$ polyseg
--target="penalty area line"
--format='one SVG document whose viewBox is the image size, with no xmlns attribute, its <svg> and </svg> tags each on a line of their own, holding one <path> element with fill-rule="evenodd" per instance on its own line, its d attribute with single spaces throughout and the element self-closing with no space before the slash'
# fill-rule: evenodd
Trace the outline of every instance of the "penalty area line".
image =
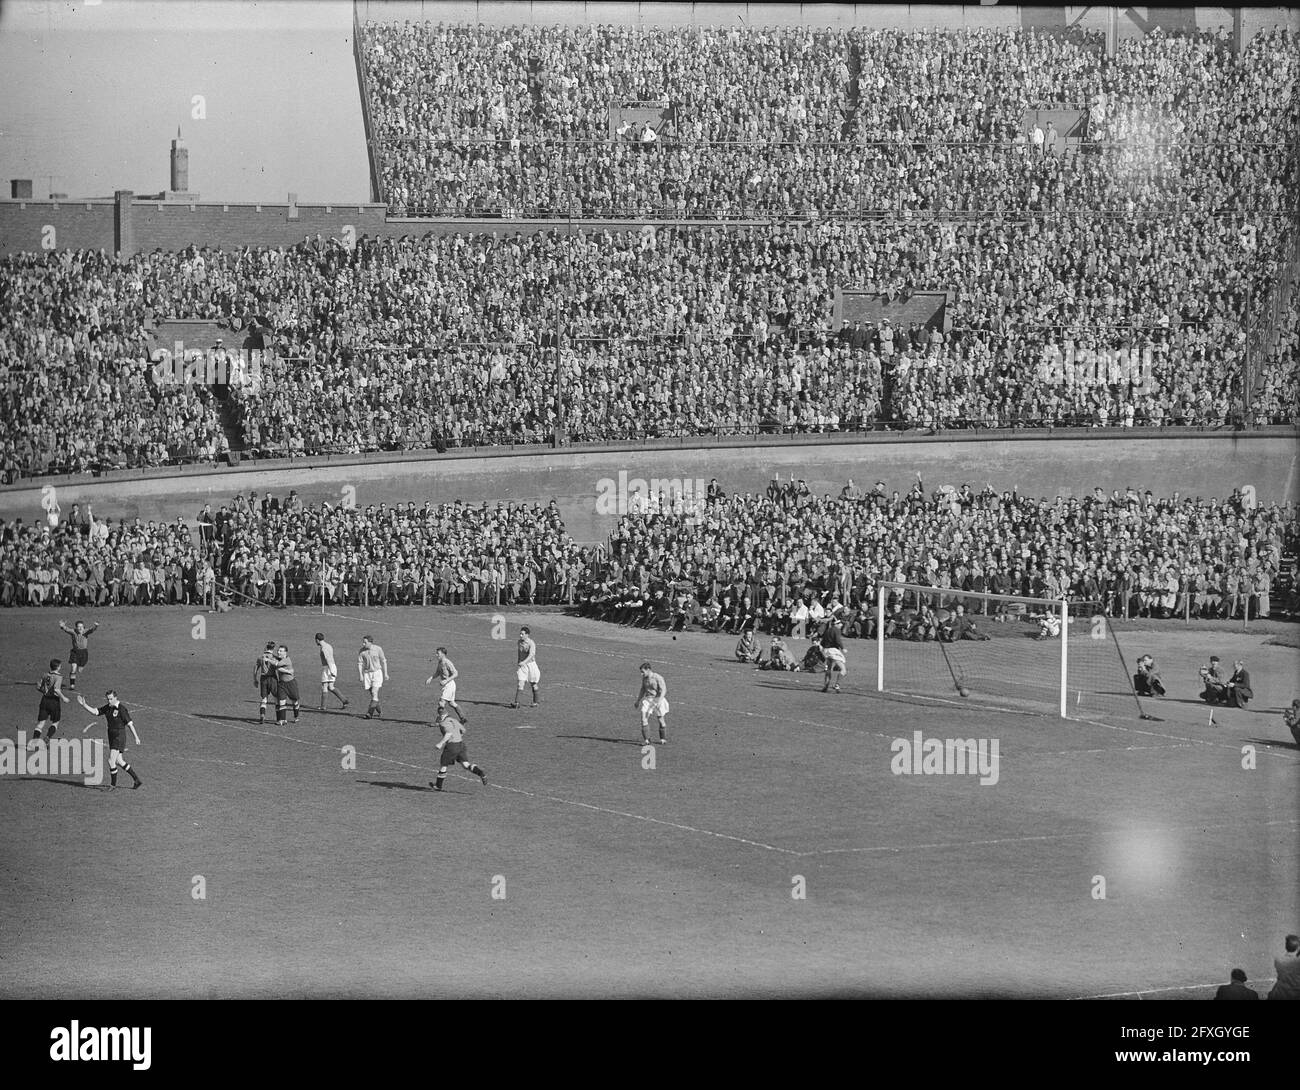
<svg viewBox="0 0 1300 1090">
<path fill-rule="evenodd" d="M 567 806 L 626 818 L 690 833 L 743 844 L 747 846 L 794 856 L 801 854 L 794 849 L 777 846 L 738 836 L 597 805 L 510 786 L 494 781 L 487 784 L 488 788 Z M 209 723 L 219 726 L 300 744 L 314 748 L 337 751 L 339 747 L 252 727 L 248 725 L 227 722 L 192 713 L 137 704 L 139 708 Z M 373 753 L 357 750 L 357 756 L 424 773 L 438 772 L 438 766 L 424 766 Z"/>
</svg>

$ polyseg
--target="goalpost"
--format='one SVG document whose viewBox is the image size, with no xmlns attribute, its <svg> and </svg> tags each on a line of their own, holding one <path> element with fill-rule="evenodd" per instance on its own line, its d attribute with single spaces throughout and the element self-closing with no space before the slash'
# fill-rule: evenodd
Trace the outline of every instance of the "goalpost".
<svg viewBox="0 0 1300 1090">
<path fill-rule="evenodd" d="M 1108 714 L 1127 718 L 1147 716 L 1134 689 L 1114 627 L 1100 603 L 988 593 L 887 581 L 877 586 L 875 628 L 877 647 L 877 691 L 963 701 L 1010 710 L 1047 711 L 1062 718 Z M 965 614 L 964 620 L 958 620 L 958 606 Z"/>
</svg>

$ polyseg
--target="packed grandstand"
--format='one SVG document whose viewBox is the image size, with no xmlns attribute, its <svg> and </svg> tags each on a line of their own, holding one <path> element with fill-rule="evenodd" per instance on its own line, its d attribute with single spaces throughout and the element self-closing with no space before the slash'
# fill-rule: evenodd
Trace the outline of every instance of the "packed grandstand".
<svg viewBox="0 0 1300 1090">
<path fill-rule="evenodd" d="M 230 502 L 167 522 L 101 519 L 78 505 L 49 523 L 0 522 L 0 605 L 34 607 L 252 604 L 459 605 L 562 605 L 625 624 L 788 632 L 799 623 L 840 616 L 852 635 L 873 635 L 869 616 L 880 581 L 935 586 L 937 602 L 957 602 L 956 591 L 1077 600 L 1111 616 L 1250 618 L 1300 615 L 1294 565 L 1300 531 L 1292 506 L 1255 505 L 1249 495 L 1155 497 L 1134 489 L 1049 499 L 968 487 L 927 490 L 919 478 L 906 492 L 847 483 L 837 495 L 814 496 L 802 481 L 774 479 L 764 494 L 727 493 L 715 483 L 689 511 L 666 493 L 636 502 L 605 543 L 581 547 L 569 537 L 556 503 L 306 505 L 298 495 L 236 494 Z"/>
<path fill-rule="evenodd" d="M 487 218 L 478 224 L 390 239 L 306 239 L 293 247 L 158 251 L 119 257 L 84 250 L 31 253 L 0 259 L 0 406 L 10 424 L 0 446 L 6 478 L 221 460 L 231 451 L 261 457 L 646 438 L 900 429 L 1293 425 L 1300 400 L 1300 301 L 1297 297 L 1297 44 L 1289 29 L 1261 30 L 1237 53 L 1221 34 L 1156 32 L 1120 42 L 1112 57 L 1093 33 L 774 28 L 498 27 L 376 22 L 361 26 L 360 71 L 380 190 L 394 215 Z M 207 320 L 267 356 L 257 379 L 216 385 L 159 378 L 157 327 L 172 318 Z"/>
</svg>

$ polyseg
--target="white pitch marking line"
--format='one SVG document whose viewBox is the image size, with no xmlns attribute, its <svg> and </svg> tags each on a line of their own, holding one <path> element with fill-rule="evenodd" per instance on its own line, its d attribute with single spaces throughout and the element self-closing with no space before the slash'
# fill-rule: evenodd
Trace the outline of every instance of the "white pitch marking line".
<svg viewBox="0 0 1300 1090">
<path fill-rule="evenodd" d="M 955 842 L 940 842 L 906 845 L 888 845 L 853 848 L 840 848 L 818 849 L 796 853 L 803 856 L 877 853 L 881 852 L 900 853 L 916 850 L 929 850 L 1053 841 L 1129 834 L 1132 830 L 1122 829 L 1104 829 L 1067 833 L 1034 835 Z M 1233 828 L 1266 828 L 1274 826 L 1294 826 L 1300 823 L 1300 819 L 1283 819 L 1255 824 L 1249 823 L 1232 823 L 1208 824 L 1197 822 L 1184 825 L 1139 830 L 1144 833 L 1157 832 L 1179 832 L 1189 830 L 1203 831 Z"/>
<path fill-rule="evenodd" d="M 1168 992 L 1201 990 L 1218 987 L 1222 982 L 1217 981 L 1212 983 L 1155 988 L 1133 991 L 1126 991 L 1069 997 L 1070 1000 L 1084 1000 L 1118 998 L 1129 996 L 1136 996 L 1140 999 L 1145 995 L 1158 994 Z M 1252 982 L 1261 985 L 1275 983 L 1276 977 L 1254 979 Z"/>
<path fill-rule="evenodd" d="M 598 806 L 593 804 L 525 790 L 493 782 L 488 787 L 533 798 L 622 817 L 743 844 L 784 854 L 800 855 L 796 850 L 767 844 L 735 835 L 722 833 L 643 815 Z M 189 713 L 137 704 L 137 707 L 192 719 L 323 749 L 337 751 L 337 747 L 225 721 L 213 719 L 193 713 Z M 356 755 L 423 772 L 435 772 L 437 768 L 418 765 L 358 750 Z"/>
</svg>

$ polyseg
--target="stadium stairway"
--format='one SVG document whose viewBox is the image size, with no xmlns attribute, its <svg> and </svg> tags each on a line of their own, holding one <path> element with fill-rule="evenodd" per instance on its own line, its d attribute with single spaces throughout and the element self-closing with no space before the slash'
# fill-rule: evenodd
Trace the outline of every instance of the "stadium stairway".
<svg viewBox="0 0 1300 1090">
<path fill-rule="evenodd" d="M 946 308 L 949 296 L 947 292 L 937 291 L 917 291 L 904 300 L 886 301 L 883 295 L 845 292 L 841 308 L 841 320 L 878 323 L 887 318 L 892 326 L 908 328 L 915 322 L 930 328 L 945 329 Z"/>
<path fill-rule="evenodd" d="M 205 319 L 182 319 L 171 318 L 144 324 L 147 336 L 155 347 L 173 350 L 179 341 L 186 349 L 211 349 L 220 344 L 228 350 L 262 348 L 262 338 L 245 328 L 235 329 L 228 322 Z M 230 451 L 237 453 L 247 450 L 242 428 L 235 416 L 235 403 L 229 396 L 229 388 L 224 385 L 215 385 L 212 390 L 219 406 L 221 423 Z"/>
</svg>

